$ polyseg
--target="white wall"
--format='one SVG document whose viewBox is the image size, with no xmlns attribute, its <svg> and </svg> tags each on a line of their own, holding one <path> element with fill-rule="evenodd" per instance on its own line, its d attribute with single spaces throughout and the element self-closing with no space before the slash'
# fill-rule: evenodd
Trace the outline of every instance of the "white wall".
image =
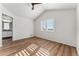
<svg viewBox="0 0 79 59">
<path fill-rule="evenodd" d="M 33 20 L 29 19 L 27 19 L 20 17 L 15 17 L 14 20 L 15 18 L 14 23 L 14 28 L 13 39 L 16 40 L 25 38 L 32 37 L 33 31 Z"/>
<path fill-rule="evenodd" d="M 33 23 L 31 19 L 28 19 L 28 16 L 26 20 L 25 18 L 14 15 L 10 15 L 9 13 L 9 12 L 3 14 L 9 14 L 9 16 L 12 16 L 13 18 L 13 41 L 16 40 L 22 39 L 25 38 L 31 37 L 33 33 Z M 7 10 L 5 9 L 4 9 L 5 11 Z M 8 9 L 8 11 L 9 11 L 9 10 Z"/>
<path fill-rule="evenodd" d="M 76 26 L 77 24 L 77 30 L 76 32 L 77 36 L 77 51 L 79 56 L 79 4 L 77 4 L 77 13 L 76 11 L 77 15 L 77 22 Z"/>
<path fill-rule="evenodd" d="M 13 41 L 25 38 L 31 37 L 33 33 L 33 20 L 29 19 L 28 20 L 28 16 L 26 20 L 25 18 L 14 15 L 10 15 L 9 12 L 3 14 L 8 14 L 8 15 L 13 17 Z M 5 9 L 4 9 L 5 11 L 7 10 Z M 9 11 L 9 10 L 8 9 L 8 11 Z"/>
<path fill-rule="evenodd" d="M 31 37 L 33 33 L 33 20 L 32 19 L 28 19 L 28 16 L 27 19 L 22 17 L 17 16 L 12 14 L 11 15 L 9 14 L 9 10 L 6 12 L 3 13 L 6 14 L 13 17 L 13 41 L 16 40 L 22 39 L 25 38 Z M 6 9 L 3 10 L 6 11 Z M 28 12 L 28 11 L 27 10 L 27 12 Z"/>
<path fill-rule="evenodd" d="M 0 48 L 2 45 L 2 15 L 1 12 L 2 14 L 1 6 L 0 4 Z"/>
<path fill-rule="evenodd" d="M 30 37 L 33 36 L 33 20 L 29 19 L 24 19 L 26 18 L 20 17 L 15 15 L 3 6 L 2 5 L 1 3 L 0 6 L 0 48 L 2 45 L 2 13 L 9 15 L 9 16 L 13 17 L 13 41 L 16 40 L 17 40 Z"/>
<path fill-rule="evenodd" d="M 49 40 L 58 42 L 69 45 L 74 46 L 76 46 L 76 10 L 74 9 L 65 9 L 63 10 L 53 10 L 47 11 L 43 14 L 37 19 L 35 21 L 35 36 L 41 37 L 46 39 L 50 39 Z M 47 18 L 51 18 L 56 20 L 56 27 L 55 32 L 52 32 L 40 31 L 40 21 L 42 20 L 49 19 Z"/>
</svg>

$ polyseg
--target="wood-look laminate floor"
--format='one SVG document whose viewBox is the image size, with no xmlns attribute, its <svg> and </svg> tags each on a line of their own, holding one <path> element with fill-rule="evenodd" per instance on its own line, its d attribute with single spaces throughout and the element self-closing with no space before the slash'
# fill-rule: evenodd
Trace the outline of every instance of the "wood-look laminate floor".
<svg viewBox="0 0 79 59">
<path fill-rule="evenodd" d="M 2 39 L 2 42 L 3 46 L 7 46 L 11 44 L 12 40 L 12 38 L 5 38 L 7 39 Z"/>
<path fill-rule="evenodd" d="M 13 42 L 9 45 L 5 47 L 1 47 L 0 50 L 0 55 L 3 56 L 77 56 L 77 52 L 75 47 L 70 46 L 63 44 L 55 42 L 54 42 L 47 40 L 39 38 L 33 37 L 35 38 L 30 38 L 16 41 Z"/>
</svg>

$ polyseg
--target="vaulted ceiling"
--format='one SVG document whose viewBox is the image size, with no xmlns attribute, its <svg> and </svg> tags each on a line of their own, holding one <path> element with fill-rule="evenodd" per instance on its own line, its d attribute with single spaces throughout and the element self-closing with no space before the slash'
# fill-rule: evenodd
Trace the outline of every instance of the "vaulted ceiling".
<svg viewBox="0 0 79 59">
<path fill-rule="evenodd" d="M 52 10 L 63 9 L 76 8 L 76 4 L 74 3 L 46 3 L 38 4 L 34 6 L 34 10 L 32 10 L 32 7 L 30 3 L 3 3 L 2 5 L 14 14 L 14 15 L 26 18 L 34 19 L 40 15 L 40 14 L 46 10 Z"/>
</svg>

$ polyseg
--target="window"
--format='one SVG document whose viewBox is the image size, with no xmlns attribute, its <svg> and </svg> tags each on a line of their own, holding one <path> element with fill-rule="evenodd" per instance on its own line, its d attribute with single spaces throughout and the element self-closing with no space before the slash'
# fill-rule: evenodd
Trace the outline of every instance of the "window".
<svg viewBox="0 0 79 59">
<path fill-rule="evenodd" d="M 53 31 L 55 28 L 55 20 L 53 19 L 47 19 L 49 20 L 45 20 L 41 21 L 41 31 Z"/>
<path fill-rule="evenodd" d="M 10 28 L 10 24 L 6 22 L 4 22 L 4 30 L 9 30 Z"/>
<path fill-rule="evenodd" d="M 12 29 L 12 17 L 8 16 L 9 15 L 2 14 L 2 20 L 3 18 L 2 23 L 2 30 L 5 31 L 11 31 Z"/>
<path fill-rule="evenodd" d="M 47 26 L 46 25 L 46 21 L 41 21 L 41 28 L 42 32 L 44 29 L 45 31 Z"/>
<path fill-rule="evenodd" d="M 12 22 L 4 21 L 2 21 L 3 27 L 4 32 L 5 31 L 9 31 L 12 30 Z"/>
</svg>

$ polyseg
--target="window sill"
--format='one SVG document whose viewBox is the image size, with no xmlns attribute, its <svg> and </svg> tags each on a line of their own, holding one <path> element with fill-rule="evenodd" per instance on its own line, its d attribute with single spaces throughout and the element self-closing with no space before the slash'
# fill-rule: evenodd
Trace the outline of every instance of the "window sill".
<svg viewBox="0 0 79 59">
<path fill-rule="evenodd" d="M 43 32 L 55 32 L 55 30 L 40 30 Z"/>
</svg>

